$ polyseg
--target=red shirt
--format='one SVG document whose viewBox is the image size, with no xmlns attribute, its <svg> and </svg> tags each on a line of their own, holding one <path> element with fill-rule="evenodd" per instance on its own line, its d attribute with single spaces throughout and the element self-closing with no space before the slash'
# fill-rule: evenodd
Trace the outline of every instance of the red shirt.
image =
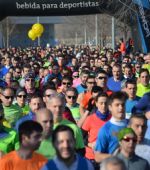
<svg viewBox="0 0 150 170">
<path fill-rule="evenodd" d="M 93 114 L 88 116 L 85 121 L 82 127 L 82 129 L 88 132 L 88 142 L 91 143 L 96 141 L 98 134 L 98 133 L 100 129 L 111 117 L 111 115 L 107 118 L 108 119 L 104 121 L 97 117 L 95 113 Z M 86 148 L 86 152 L 85 157 L 89 159 L 94 159 L 94 153 L 92 149 L 93 148 L 87 147 Z"/>
</svg>

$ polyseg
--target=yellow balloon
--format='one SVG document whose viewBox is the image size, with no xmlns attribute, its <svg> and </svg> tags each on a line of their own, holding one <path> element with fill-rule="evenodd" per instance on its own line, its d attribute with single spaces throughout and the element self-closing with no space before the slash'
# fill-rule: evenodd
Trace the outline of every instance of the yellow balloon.
<svg viewBox="0 0 150 170">
<path fill-rule="evenodd" d="M 36 36 L 40 37 L 43 32 L 44 32 L 44 28 L 42 24 L 38 23 L 37 23 L 33 25 L 32 28 L 32 29 L 36 35 Z"/>
<path fill-rule="evenodd" d="M 37 38 L 32 38 L 32 42 L 33 41 Z"/>
<path fill-rule="evenodd" d="M 33 40 L 35 40 L 37 36 L 36 35 L 33 30 L 29 30 L 28 33 L 28 37 Z"/>
</svg>

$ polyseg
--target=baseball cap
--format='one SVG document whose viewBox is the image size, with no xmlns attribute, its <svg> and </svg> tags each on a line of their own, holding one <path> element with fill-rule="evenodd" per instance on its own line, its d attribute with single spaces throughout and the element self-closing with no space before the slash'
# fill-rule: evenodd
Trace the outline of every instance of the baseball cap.
<svg viewBox="0 0 150 170">
<path fill-rule="evenodd" d="M 35 74 L 32 72 L 28 73 L 25 77 L 25 80 L 30 78 L 35 79 Z"/>
</svg>

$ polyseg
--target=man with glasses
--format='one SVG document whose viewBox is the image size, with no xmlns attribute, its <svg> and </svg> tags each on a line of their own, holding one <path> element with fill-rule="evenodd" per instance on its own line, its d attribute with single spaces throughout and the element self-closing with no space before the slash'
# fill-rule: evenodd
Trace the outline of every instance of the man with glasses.
<svg viewBox="0 0 150 170">
<path fill-rule="evenodd" d="M 26 103 L 27 95 L 25 89 L 21 88 L 17 88 L 16 93 L 16 101 L 13 103 L 22 109 L 23 115 L 24 115 L 28 114 L 30 109 L 29 110 L 29 106 L 27 102 Z"/>
<path fill-rule="evenodd" d="M 140 62 L 136 62 L 135 65 L 135 77 L 138 78 L 139 78 L 139 74 L 142 67 L 142 64 Z"/>
<path fill-rule="evenodd" d="M 25 88 L 28 95 L 30 95 L 34 94 L 36 90 L 35 85 L 35 77 L 34 73 L 31 72 L 29 73 L 25 76 Z"/>
<path fill-rule="evenodd" d="M 108 61 L 106 57 L 104 56 L 102 57 L 101 58 L 101 68 L 104 68 L 104 66 Z"/>
<path fill-rule="evenodd" d="M 75 72 L 74 71 L 72 75 L 73 81 L 73 87 L 77 87 L 81 82 L 81 81 L 79 77 L 79 73 L 80 72 L 76 71 Z"/>
<path fill-rule="evenodd" d="M 80 114 L 79 105 L 77 102 L 78 93 L 76 89 L 77 88 L 71 87 L 69 88 L 68 88 L 65 95 L 66 101 L 66 105 L 70 110 L 72 115 L 76 122 L 76 124 L 79 120 L 81 116 Z"/>
<path fill-rule="evenodd" d="M 103 70 L 101 70 L 97 72 L 96 77 L 96 82 L 97 86 L 101 87 L 103 90 L 103 92 L 105 92 L 109 95 L 113 94 L 112 93 L 112 91 L 108 89 L 107 84 L 108 77 L 106 72 Z"/>
<path fill-rule="evenodd" d="M 47 108 L 47 104 L 50 96 L 56 93 L 57 93 L 55 86 L 55 84 L 51 82 L 51 84 L 45 85 L 43 88 L 43 100 Z"/>
<path fill-rule="evenodd" d="M 65 93 L 68 88 L 72 86 L 72 80 L 73 82 L 72 77 L 64 76 L 62 79 L 61 86 L 57 91 L 60 93 L 65 96 Z"/>
<path fill-rule="evenodd" d="M 40 109 L 44 107 L 44 103 L 43 102 L 42 97 L 39 93 L 35 93 L 34 96 L 33 94 L 29 101 L 29 104 L 30 110 L 28 114 L 22 117 L 16 122 L 15 128 L 18 132 L 18 129 L 20 125 L 21 124 L 26 121 L 29 120 L 35 120 L 35 113 Z"/>
<path fill-rule="evenodd" d="M 118 134 L 118 138 L 120 145 L 120 151 L 118 155 L 117 153 L 117 157 L 124 161 L 125 165 L 128 170 L 148 170 L 150 169 L 149 165 L 147 161 L 140 157 L 135 154 L 135 150 L 137 139 L 137 137 L 134 131 L 132 130 L 134 129 L 129 128 L 125 128 L 121 130 Z"/>
<path fill-rule="evenodd" d="M 13 102 L 14 97 L 14 93 L 13 89 L 12 89 L 8 87 L 6 88 L 5 88 L 1 91 L 0 98 L 2 102 L 2 105 L 4 109 L 4 120 L 3 122 L 4 126 L 9 127 L 10 127 L 14 128 L 15 124 L 20 117 L 21 119 L 22 113 L 21 107 L 20 109 L 17 105 L 12 104 Z"/>
<path fill-rule="evenodd" d="M 21 67 L 17 66 L 15 68 L 14 66 L 13 78 L 18 81 L 20 80 L 21 76 Z"/>
</svg>

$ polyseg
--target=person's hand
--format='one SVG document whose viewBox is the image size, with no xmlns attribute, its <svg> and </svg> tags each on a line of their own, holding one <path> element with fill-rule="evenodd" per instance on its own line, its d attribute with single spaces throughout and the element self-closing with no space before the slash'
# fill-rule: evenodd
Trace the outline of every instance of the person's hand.
<svg viewBox="0 0 150 170">
<path fill-rule="evenodd" d="M 94 150 L 96 142 L 91 142 L 93 143 L 88 143 L 88 147 L 92 148 Z"/>
<path fill-rule="evenodd" d="M 150 53 L 144 56 L 144 61 L 145 59 L 146 63 L 150 63 Z"/>
</svg>

